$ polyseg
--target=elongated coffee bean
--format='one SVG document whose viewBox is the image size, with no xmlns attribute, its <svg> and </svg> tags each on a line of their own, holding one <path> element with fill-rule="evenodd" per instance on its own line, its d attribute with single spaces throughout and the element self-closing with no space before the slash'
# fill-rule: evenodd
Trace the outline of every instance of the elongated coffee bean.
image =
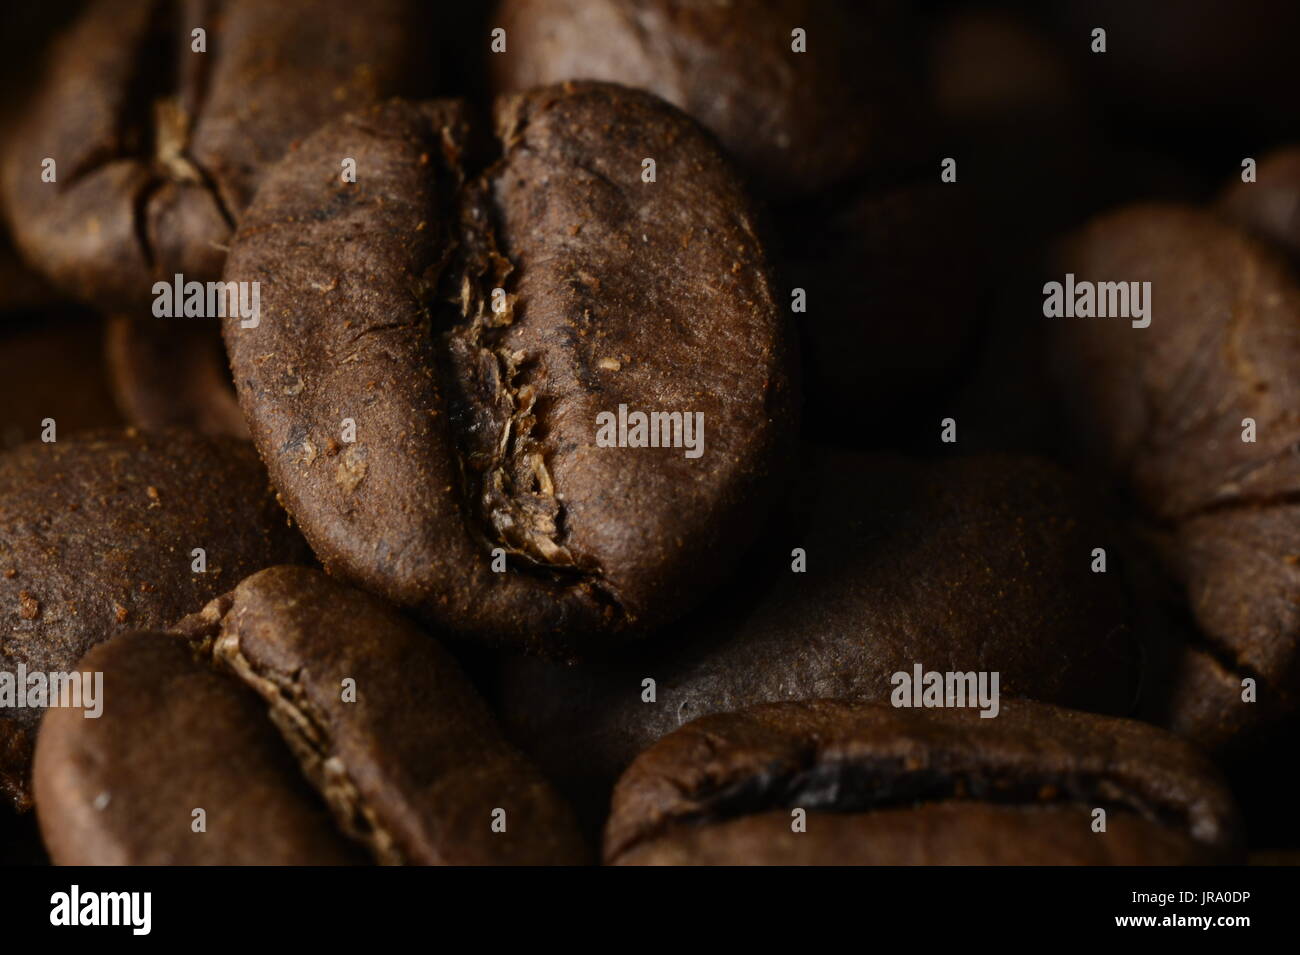
<svg viewBox="0 0 1300 955">
<path fill-rule="evenodd" d="M 265 715 L 265 705 L 252 693 L 197 662 L 185 641 L 164 633 L 132 632 L 95 647 L 80 663 L 82 671 L 104 673 L 105 711 L 97 719 L 84 719 L 80 710 L 52 710 L 37 755 L 35 791 L 46 844 L 55 863 L 107 865 L 153 864 L 256 863 L 348 864 L 364 862 L 365 855 L 336 833 L 329 814 L 313 793 Z"/>
<path fill-rule="evenodd" d="M 896 709 L 884 704 L 819 700 L 765 705 L 693 721 L 641 754 L 618 783 L 605 840 L 606 861 L 623 864 L 860 864 L 885 865 L 1203 864 L 1234 861 L 1239 851 L 1240 824 L 1230 795 L 1209 762 L 1185 742 L 1152 726 L 1022 701 L 1008 701 L 994 720 L 963 709 Z"/>
</svg>

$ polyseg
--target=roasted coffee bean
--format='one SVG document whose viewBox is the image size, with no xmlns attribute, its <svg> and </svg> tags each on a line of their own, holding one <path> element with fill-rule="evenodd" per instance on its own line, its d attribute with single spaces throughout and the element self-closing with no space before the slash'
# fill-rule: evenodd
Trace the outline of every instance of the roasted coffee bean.
<svg viewBox="0 0 1300 955">
<path fill-rule="evenodd" d="M 949 11 L 935 24 L 927 39 L 927 68 L 936 114 L 946 125 L 972 136 L 1018 135 L 1013 126 L 1022 123 L 1065 123 L 1086 108 L 1086 98 L 1078 77 L 1052 37 L 1027 19 L 990 7 Z"/>
<path fill-rule="evenodd" d="M 337 834 L 328 810 L 314 793 L 267 716 L 265 704 L 253 693 L 195 660 L 185 641 L 168 634 L 131 632 L 95 647 L 79 664 L 84 670 L 104 673 L 105 714 L 86 720 L 78 709 L 52 710 L 45 721 L 34 774 L 38 818 L 55 864 L 362 864 L 366 854 Z"/>
<path fill-rule="evenodd" d="M 388 95 L 427 93 L 432 61 L 425 5 L 413 0 L 382 0 L 362 5 L 343 0 L 176 2 L 169 0 L 94 0 L 56 43 L 23 120 L 14 131 L 2 176 L 6 207 L 16 239 L 26 258 L 69 294 L 100 307 L 135 309 L 149 303 L 153 281 L 180 273 L 197 282 L 218 279 L 232 227 L 250 199 L 266 165 L 325 120 Z M 45 159 L 55 160 L 55 181 L 42 180 Z M 205 29 L 206 51 L 195 51 L 194 29 Z"/>
<path fill-rule="evenodd" d="M 0 102 L 0 156 L 4 156 L 4 149 L 13 125 L 36 90 L 36 83 L 32 80 L 38 73 L 41 61 L 53 39 L 77 13 L 78 2 L 60 2 L 35 4 L 9 4 L 0 6 L 0 88 L 7 92 Z"/>
<path fill-rule="evenodd" d="M 994 720 L 963 709 L 906 710 L 862 702 L 820 700 L 763 705 L 695 720 L 642 753 L 618 782 L 604 844 L 605 861 L 620 864 L 859 864 L 886 865 L 1205 864 L 1238 860 L 1239 822 L 1230 795 L 1207 760 L 1186 743 L 1152 726 L 1023 701 L 1008 701 Z M 1097 830 L 1097 809 L 1105 810 L 1105 829 Z M 796 810 L 804 810 L 803 829 L 795 822 Z"/>
<path fill-rule="evenodd" d="M 919 143 L 917 116 L 925 106 L 923 83 L 912 71 L 919 58 L 914 27 L 902 3 L 829 0 L 765 0 L 740 9 L 717 0 L 504 0 L 492 23 L 506 31 L 506 51 L 488 56 L 496 91 L 517 91 L 566 80 L 603 80 L 646 89 L 683 109 L 712 131 L 763 189 L 778 196 L 808 194 L 863 173 L 897 165 L 925 151 Z M 797 52 L 795 30 L 803 31 L 806 52 Z"/>
<path fill-rule="evenodd" d="M 699 600 L 755 536 L 773 493 L 794 419 L 789 353 L 746 197 L 708 136 L 680 112 L 646 93 L 603 84 L 565 84 L 498 101 L 495 122 L 503 156 L 479 176 L 464 166 L 470 139 L 466 114 L 456 103 L 390 103 L 324 127 L 271 171 L 236 236 L 224 278 L 262 283 L 262 318 L 255 329 L 227 320 L 226 341 L 241 405 L 278 490 L 327 570 L 417 611 L 435 627 L 560 656 L 664 624 Z M 616 416 L 671 415 L 681 428 L 654 428 L 657 447 L 608 446 Z M 356 157 L 357 182 L 339 181 L 339 156 Z M 642 180 L 647 156 L 656 160 L 655 181 Z"/>
<path fill-rule="evenodd" d="M 1079 282 L 1150 282 L 1149 327 L 1135 328 L 1129 317 L 1052 318 L 1057 369 L 1066 401 L 1090 451 L 1126 483 L 1170 570 L 1184 589 L 1196 631 L 1156 672 L 1143 701 L 1147 714 L 1210 747 L 1241 741 L 1245 732 L 1295 709 L 1300 668 L 1300 458 L 1294 453 L 1300 426 L 1300 286 L 1281 254 L 1206 212 L 1184 206 L 1152 204 L 1126 208 L 1095 220 L 1064 244 L 1058 257 L 1058 277 L 1072 272 Z M 1248 679 L 1257 701 L 1248 701 Z"/>
<path fill-rule="evenodd" d="M 885 700 L 894 691 L 893 675 L 921 665 L 928 671 L 998 671 L 1000 696 L 1021 696 L 1110 713 L 1127 713 L 1137 694 L 1137 650 L 1127 629 L 1127 604 L 1118 573 L 1092 573 L 1092 548 L 1109 546 L 1109 534 L 1083 494 L 1058 467 L 1031 458 L 987 457 L 923 464 L 891 455 L 819 454 L 796 489 L 801 513 L 789 518 L 790 528 L 749 558 L 733 599 L 696 619 L 672 646 L 567 668 L 526 660 L 504 660 L 500 698 L 507 730 L 584 809 L 603 804 L 610 784 L 637 751 L 691 719 L 756 703 L 832 696 Z M 807 571 L 794 573 L 795 547 L 803 550 Z M 646 701 L 646 679 L 655 680 L 654 701 Z M 757 570 L 772 565 L 769 578 Z"/>
<path fill-rule="evenodd" d="M 104 713 L 93 721 L 70 709 L 49 712 L 37 749 L 34 791 L 43 835 L 56 864 L 323 864 L 373 859 L 386 864 L 580 863 L 587 856 L 567 809 L 536 771 L 503 741 L 483 704 L 445 650 L 392 607 L 306 568 L 277 567 L 258 573 L 175 628 L 181 635 L 133 632 L 93 649 L 80 667 L 104 672 Z M 202 808 L 207 827 L 196 833 L 192 822 Z"/>
<path fill-rule="evenodd" d="M 179 426 L 205 433 L 248 439 L 248 429 L 238 405 L 230 375 L 219 325 L 215 322 L 197 322 L 193 324 L 162 324 L 157 321 L 116 315 L 107 318 L 104 335 L 104 353 L 115 400 L 127 422 L 147 430 Z"/>
<path fill-rule="evenodd" d="M 40 311 L 0 318 L 0 449 L 8 449 L 39 438 L 53 420 L 56 435 L 65 436 L 84 430 L 122 425 L 123 421 L 113 406 L 104 367 L 104 356 L 100 344 L 102 323 L 97 316 L 73 310 Z"/>
<path fill-rule="evenodd" d="M 1243 182 L 1238 174 L 1219 199 L 1218 208 L 1223 214 L 1260 236 L 1277 244 L 1289 254 L 1294 262 L 1300 262 L 1300 147 L 1294 146 L 1274 151 L 1259 159 L 1253 182 Z"/>
<path fill-rule="evenodd" d="M 249 445 L 227 439 L 206 439 L 181 430 L 148 434 L 96 431 L 47 442 L 31 442 L 0 455 L 0 674 L 19 683 L 20 666 L 30 675 L 68 672 L 91 645 L 130 629 L 165 627 L 207 603 L 241 577 L 268 565 L 307 558 L 306 548 L 271 495 L 264 470 Z M 27 805 L 27 757 L 43 708 L 38 705 L 20 706 L 17 699 L 0 710 L 0 793 L 21 807 Z"/>
</svg>

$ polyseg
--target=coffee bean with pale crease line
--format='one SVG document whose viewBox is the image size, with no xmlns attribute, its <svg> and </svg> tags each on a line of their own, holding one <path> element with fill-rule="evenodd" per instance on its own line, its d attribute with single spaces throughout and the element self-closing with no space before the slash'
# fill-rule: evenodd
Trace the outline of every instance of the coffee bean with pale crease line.
<svg viewBox="0 0 1300 955">
<path fill-rule="evenodd" d="M 412 0 L 379 0 L 363 4 L 340 0 L 174 2 L 170 0 L 93 0 L 53 45 L 37 90 L 11 137 L 0 180 L 14 239 L 24 256 L 65 293 L 101 308 L 147 309 L 153 282 L 182 272 L 188 281 L 218 279 L 230 234 L 268 164 L 326 120 L 390 94 L 428 94 L 434 59 L 428 51 L 436 35 L 423 4 Z M 56 160 L 57 181 L 42 182 L 43 160 Z M 194 51 L 192 30 L 206 32 L 206 52 Z"/>
<path fill-rule="evenodd" d="M 130 629 L 167 627 L 228 589 L 237 580 L 265 566 L 308 559 L 310 553 L 270 491 L 265 471 L 247 442 L 206 438 L 180 429 L 147 434 L 99 430 L 60 438 L 54 443 L 30 442 L 0 456 L 0 669 L 14 673 L 21 664 L 30 672 L 66 672 L 92 645 Z M 43 711 L 39 708 L 11 706 L 0 711 L 0 793 L 21 808 L 28 804 L 28 754 Z M 194 549 L 203 549 L 203 571 L 196 571 Z"/>
<path fill-rule="evenodd" d="M 373 861 L 385 864 L 573 864 L 588 857 L 567 809 L 537 772 L 503 741 L 485 706 L 445 650 L 391 607 L 308 568 L 278 567 L 254 575 L 167 634 L 133 633 L 95 648 L 80 666 L 104 672 L 105 712 L 93 721 L 72 710 L 50 711 L 37 751 L 34 789 L 43 835 L 56 864 L 319 864 Z M 193 831 L 195 809 L 204 809 L 205 831 Z"/>
<path fill-rule="evenodd" d="M 476 172 L 468 115 L 458 104 L 390 102 L 324 127 L 269 173 L 235 239 L 224 278 L 261 282 L 262 321 L 255 329 L 230 318 L 224 330 L 239 399 L 275 485 L 327 570 L 418 612 L 440 629 L 493 643 L 564 657 L 666 624 L 701 599 L 755 536 L 776 492 L 793 426 L 792 357 L 748 201 L 710 137 L 686 116 L 649 94 L 605 84 L 568 84 L 501 99 L 495 107 L 499 159 Z M 653 448 L 598 445 L 598 417 L 624 411 L 703 418 L 694 456 L 683 427 Z M 340 181 L 337 162 L 343 154 L 358 159 L 357 183 Z M 644 158 L 656 159 L 655 181 L 643 180 Z"/>
<path fill-rule="evenodd" d="M 606 861 L 619 864 L 1057 865 L 1064 864 L 1163 865 L 1230 863 L 1240 858 L 1240 822 L 1230 794 L 1208 761 L 1184 741 L 1149 725 L 1022 701 L 1007 701 L 996 719 L 983 719 L 972 709 L 896 709 L 884 704 L 817 700 L 764 705 L 703 718 L 679 729 L 640 755 L 618 782 L 603 847 Z M 1105 831 L 1095 830 L 1097 808 L 1105 811 Z M 795 809 L 804 809 L 803 830 L 795 832 Z"/>
<path fill-rule="evenodd" d="M 34 787 L 43 837 L 54 864 L 361 864 L 365 854 L 337 835 L 325 806 L 318 801 L 266 716 L 261 699 L 196 661 L 184 640 L 162 633 L 132 632 L 95 647 L 81 662 L 82 669 L 104 673 L 105 713 L 93 721 L 74 709 L 50 711 L 37 752 Z"/>
</svg>

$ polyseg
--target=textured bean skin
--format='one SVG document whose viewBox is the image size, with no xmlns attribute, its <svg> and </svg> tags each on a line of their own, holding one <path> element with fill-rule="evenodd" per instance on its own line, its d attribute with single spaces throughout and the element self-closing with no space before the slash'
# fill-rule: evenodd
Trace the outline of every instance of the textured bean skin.
<svg viewBox="0 0 1300 955">
<path fill-rule="evenodd" d="M 19 664 L 44 672 L 69 670 L 90 646 L 129 629 L 166 627 L 213 599 L 241 577 L 268 565 L 308 559 L 310 554 L 276 502 L 257 457 L 247 444 L 174 430 L 146 435 L 134 432 L 92 431 L 48 443 L 30 442 L 0 456 L 0 665 L 12 673 Z M 0 736 L 14 737 L 13 748 L 28 750 L 42 711 L 17 707 L 0 714 Z M 26 805 L 26 761 L 4 762 L 5 794 Z M 206 550 L 206 573 L 192 572 L 193 548 Z"/>
<path fill-rule="evenodd" d="M 794 418 L 791 357 L 745 197 L 726 163 L 696 124 L 650 95 L 604 84 L 570 84 L 498 100 L 495 131 L 504 155 L 475 178 L 467 168 L 472 136 L 464 109 L 452 102 L 387 104 L 323 128 L 270 174 L 236 237 L 225 278 L 262 283 L 262 320 L 256 329 L 228 320 L 225 332 L 240 401 L 276 486 L 327 569 L 418 612 L 437 627 L 487 641 L 564 657 L 666 623 L 696 602 L 753 538 L 777 487 Z M 630 409 L 704 414 L 704 451 L 693 459 L 681 448 L 612 448 L 596 446 L 596 415 Z M 339 182 L 338 156 L 357 157 L 358 183 Z M 642 182 L 642 159 L 658 155 L 657 180 Z M 356 442 L 339 441 L 345 417 L 356 422 Z M 506 573 L 492 569 L 494 547 L 508 554 Z M 494 287 L 507 293 L 500 311 L 491 307 Z"/>
<path fill-rule="evenodd" d="M 275 567 L 254 575 L 167 634 L 132 633 L 95 649 L 81 666 L 104 671 L 105 703 L 102 717 L 87 721 L 75 709 L 54 710 L 38 749 L 35 787 L 38 813 L 56 863 L 315 864 L 372 860 L 384 864 L 573 864 L 588 856 L 566 806 L 529 764 L 505 743 L 486 709 L 448 653 L 392 607 L 308 568 Z M 189 830 L 191 807 L 210 807 L 209 832 L 196 838 Z M 496 812 L 503 812 L 504 832 L 492 828 Z M 112 796 L 106 809 L 96 803 L 104 791 Z"/>
</svg>

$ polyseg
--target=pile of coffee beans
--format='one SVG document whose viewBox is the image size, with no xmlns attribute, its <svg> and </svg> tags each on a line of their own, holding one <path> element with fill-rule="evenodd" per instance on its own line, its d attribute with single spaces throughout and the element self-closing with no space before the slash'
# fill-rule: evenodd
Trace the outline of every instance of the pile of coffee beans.
<svg viewBox="0 0 1300 955">
<path fill-rule="evenodd" d="M 1286 93 L 1300 84 L 1291 50 L 1300 8 L 1285 0 L 1196 0 L 1158 17 L 1141 4 L 986 0 L 521 0 L 447 5 L 415 0 L 82 0 L 5 9 L 0 61 L 0 862 L 84 865 L 903 865 L 1197 865 L 1300 860 L 1300 826 L 1272 771 L 1300 730 L 1300 125 Z"/>
</svg>

